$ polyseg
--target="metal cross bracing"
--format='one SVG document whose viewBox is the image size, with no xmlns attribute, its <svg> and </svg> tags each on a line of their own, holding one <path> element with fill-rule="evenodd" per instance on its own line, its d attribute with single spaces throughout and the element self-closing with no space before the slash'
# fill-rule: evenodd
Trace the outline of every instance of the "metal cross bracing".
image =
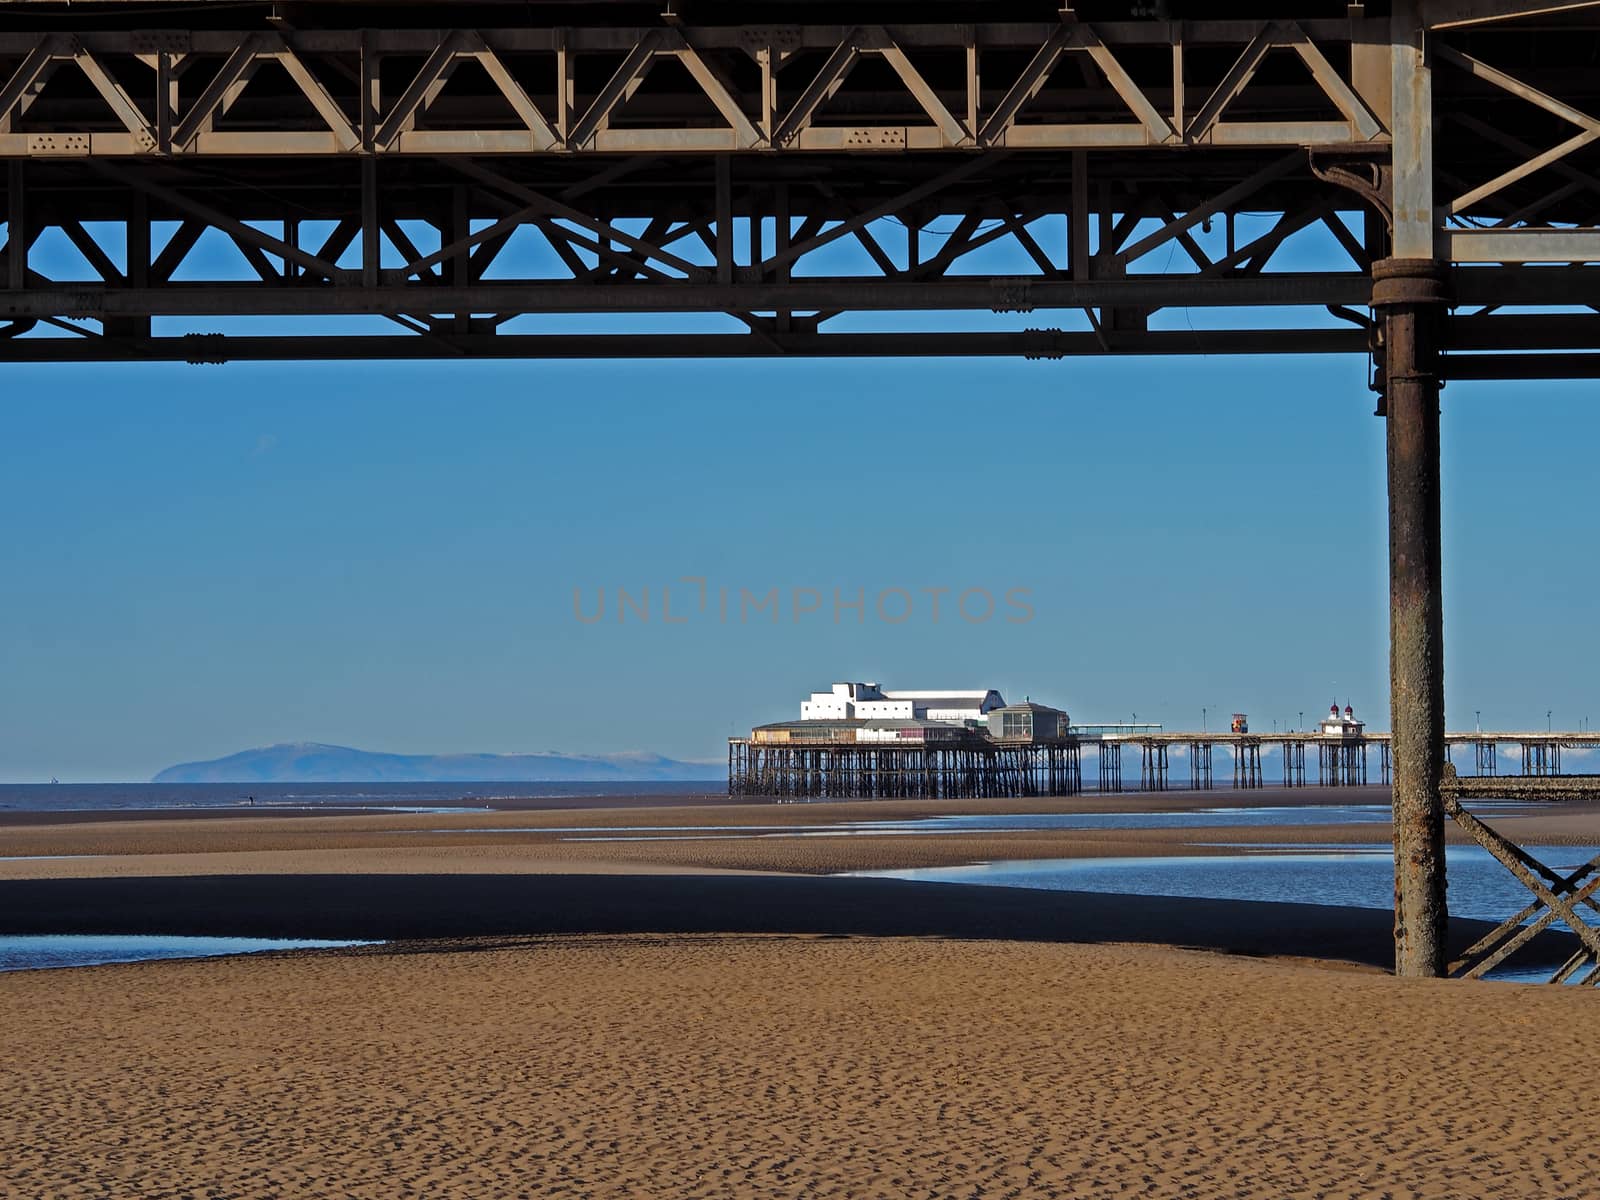
<svg viewBox="0 0 1600 1200">
<path fill-rule="evenodd" d="M 728 5 L 669 5 L 54 4 L 0 1 L 0 135 L 7 241 L 0 257 L 0 360 L 980 354 L 984 355 L 1347 352 L 1385 356 L 1372 305 L 1372 263 L 1395 252 L 1394 213 L 1415 180 L 1396 158 L 1395 128 L 1415 115 L 1406 89 L 1396 92 L 1398 20 L 1386 6 L 1337 3 L 1163 6 L 1173 19 L 1127 19 L 1134 5 L 864 3 L 848 6 L 849 24 L 799 18 L 831 6 L 771 6 L 773 21 L 749 26 Z M 1483 27 L 1471 2 L 1426 5 L 1431 86 L 1432 235 L 1452 270 L 1443 372 L 1451 378 L 1600 374 L 1596 266 L 1528 264 L 1600 260 L 1600 79 L 1595 21 L 1582 5 Z M 593 333 L 554 332 L 551 316 L 594 313 Z M 663 315 L 693 323 L 658 333 Z"/>
<path fill-rule="evenodd" d="M 1466 978 L 1481 978 L 1557 921 L 1569 927 L 1580 946 L 1554 973 L 1550 982 L 1600 985 L 1600 929 L 1583 918 L 1590 912 L 1599 913 L 1600 855 L 1594 856 L 1574 871 L 1563 874 L 1540 861 L 1468 810 L 1461 801 L 1475 798 L 1594 799 L 1600 795 L 1600 776 L 1510 780 L 1461 778 L 1447 764 L 1440 784 L 1443 809 L 1474 841 L 1499 861 L 1531 894 L 1534 901 L 1506 919 L 1448 963 L 1448 974 Z"/>
</svg>

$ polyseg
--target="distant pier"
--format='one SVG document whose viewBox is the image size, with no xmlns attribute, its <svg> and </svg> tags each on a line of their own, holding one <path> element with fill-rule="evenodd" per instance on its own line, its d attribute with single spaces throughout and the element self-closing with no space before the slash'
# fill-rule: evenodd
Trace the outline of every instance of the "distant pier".
<svg viewBox="0 0 1600 1200">
<path fill-rule="evenodd" d="M 1367 785 L 1371 750 L 1377 750 L 1376 783 L 1391 782 L 1391 734 L 1377 733 L 1344 736 L 1315 732 L 1240 733 L 1197 731 L 1091 732 L 1089 728 L 1051 736 L 1008 739 L 961 727 L 891 740 L 867 736 L 841 722 L 803 722 L 755 729 L 750 736 L 728 739 L 729 795 L 806 799 L 899 798 L 996 798 L 1212 788 L 1218 784 L 1213 760 L 1219 747 L 1231 762 L 1232 788 Z M 1499 777 L 1501 746 L 1519 747 L 1522 777 L 1560 777 L 1563 749 L 1600 748 L 1600 732 L 1471 731 L 1445 734 L 1446 752 L 1453 762 L 1459 752 L 1471 748 L 1471 775 Z M 1125 771 L 1124 752 L 1129 746 L 1138 750 L 1138 778 Z M 1268 779 L 1262 759 L 1277 749 L 1280 768 Z"/>
</svg>

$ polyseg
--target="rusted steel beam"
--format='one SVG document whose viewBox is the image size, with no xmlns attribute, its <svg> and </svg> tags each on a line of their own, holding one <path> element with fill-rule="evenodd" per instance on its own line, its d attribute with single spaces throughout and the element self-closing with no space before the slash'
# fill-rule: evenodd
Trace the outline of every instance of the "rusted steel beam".
<svg viewBox="0 0 1600 1200">
<path fill-rule="evenodd" d="M 1575 12 L 1579 10 L 1600 7 L 1600 0 L 1427 0 L 1425 7 L 1428 27 L 1432 29 L 1460 28 Z"/>
<path fill-rule="evenodd" d="M 1030 310 L 1119 307 L 1365 304 L 1370 290 L 1364 276 L 1338 273 L 1320 277 L 1283 274 L 1238 279 L 1137 277 L 1085 283 L 1036 277 L 980 277 L 912 280 L 835 277 L 725 284 L 687 279 L 624 286 L 544 280 L 483 283 L 466 290 L 420 286 L 306 286 L 267 289 L 238 281 L 128 289 L 73 282 L 36 282 L 27 289 L 0 289 L 0 316 L 172 315 L 177 316 L 360 314 L 398 311 L 647 312 L 693 312 L 743 310 L 989 311 L 999 307 Z M 632 237 L 645 251 L 616 258 L 624 266 L 658 259 L 663 250 Z M 1336 344 L 1366 349 L 1365 337 L 1349 337 Z M 1359 334 L 1360 330 L 1329 328 L 1326 333 Z M 571 238 L 581 236 L 562 225 L 557 231 Z M 1198 346 L 1203 333 L 1185 333 Z"/>
<path fill-rule="evenodd" d="M 1482 798 L 1555 801 L 1600 799 L 1600 775 L 1572 775 L 1566 776 L 1523 777 L 1517 776 L 1467 777 L 1456 776 L 1447 780 L 1446 793 L 1461 798 Z"/>
<path fill-rule="evenodd" d="M 1447 294 L 1441 267 L 1432 260 L 1383 260 L 1374 265 L 1373 305 L 1383 316 L 1390 542 L 1391 716 L 1394 763 L 1393 806 L 1396 972 L 1401 975 L 1438 977 L 1444 973 L 1447 914 L 1445 893 L 1444 812 L 1439 791 L 1444 760 L 1444 718 L 1439 418 L 1439 334 Z"/>
</svg>

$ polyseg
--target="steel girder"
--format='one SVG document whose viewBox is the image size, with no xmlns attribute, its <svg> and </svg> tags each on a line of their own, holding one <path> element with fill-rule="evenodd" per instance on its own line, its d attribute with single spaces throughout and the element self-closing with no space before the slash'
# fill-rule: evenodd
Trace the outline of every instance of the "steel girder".
<svg viewBox="0 0 1600 1200">
<path fill-rule="evenodd" d="M 686 154 L 767 152 L 1118 148 L 1170 145 L 1336 145 L 1385 141 L 1380 84 L 1386 62 L 1365 49 L 1383 22 L 1201 22 L 1174 34 L 1164 23 L 845 26 L 330 30 L 0 32 L 0 59 L 15 64 L 0 94 L 0 157 L 287 156 L 486 154 Z M 1299 68 L 1263 67 L 1278 52 L 1299 62 Z M 48 97 L 56 76 L 70 77 Z"/>
</svg>

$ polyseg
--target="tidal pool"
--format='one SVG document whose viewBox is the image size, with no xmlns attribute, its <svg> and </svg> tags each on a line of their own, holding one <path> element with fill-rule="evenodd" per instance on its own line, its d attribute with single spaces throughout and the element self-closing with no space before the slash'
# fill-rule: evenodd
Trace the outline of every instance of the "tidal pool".
<svg viewBox="0 0 1600 1200">
<path fill-rule="evenodd" d="M 282 950 L 333 948 L 375 944 L 361 941 L 310 939 L 280 939 L 162 935 L 0 935 L 0 971 L 12 971 L 84 966 L 154 960 L 208 957 Z"/>
</svg>

